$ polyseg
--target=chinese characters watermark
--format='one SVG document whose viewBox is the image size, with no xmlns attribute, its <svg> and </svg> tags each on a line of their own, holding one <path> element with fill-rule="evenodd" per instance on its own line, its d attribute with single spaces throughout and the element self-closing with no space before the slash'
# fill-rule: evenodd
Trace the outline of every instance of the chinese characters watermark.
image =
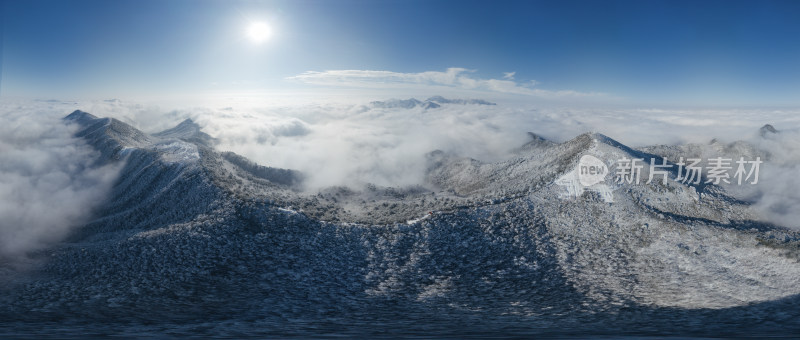
<svg viewBox="0 0 800 340">
<path fill-rule="evenodd" d="M 758 157 L 754 160 L 746 160 L 742 157 L 735 161 L 731 158 L 716 157 L 707 159 L 705 168 L 699 164 L 704 160 L 697 158 L 690 158 L 684 159 L 682 156 L 676 164 L 668 164 L 667 158 L 663 158 L 661 163 L 657 165 L 655 157 L 650 159 L 648 176 L 646 184 L 652 183 L 657 178 L 661 179 L 662 184 L 666 184 L 670 170 L 677 166 L 675 181 L 688 184 L 697 185 L 701 183 L 718 185 L 722 183 L 731 184 L 731 180 L 740 185 L 745 183 L 754 185 L 758 183 L 760 165 L 764 162 Z M 624 157 L 616 162 L 616 183 L 640 184 L 642 169 L 647 165 L 642 158 L 631 158 Z M 731 177 L 731 172 L 734 168 L 734 162 L 736 168 Z M 705 181 L 702 180 L 705 170 Z"/>
</svg>

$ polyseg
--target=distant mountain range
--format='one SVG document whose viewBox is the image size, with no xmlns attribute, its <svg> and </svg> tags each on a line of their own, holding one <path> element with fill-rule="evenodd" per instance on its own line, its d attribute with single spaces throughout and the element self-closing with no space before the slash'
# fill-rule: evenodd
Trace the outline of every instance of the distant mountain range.
<svg viewBox="0 0 800 340">
<path fill-rule="evenodd" d="M 421 107 L 424 109 L 433 109 L 438 108 L 445 104 L 470 105 L 495 105 L 497 104 L 479 99 L 447 99 L 440 96 L 433 96 L 424 101 L 422 101 L 412 98 L 403 100 L 397 99 L 393 99 L 385 101 L 374 101 L 369 104 L 375 108 L 398 108 L 409 109 L 417 107 Z"/>
<path fill-rule="evenodd" d="M 675 180 L 676 172 L 670 170 L 667 183 L 615 183 L 615 160 L 636 158 L 659 164 L 684 152 L 704 153 L 709 148 L 727 157 L 769 155 L 755 147 L 716 145 L 662 146 L 633 149 L 599 133 L 586 133 L 560 144 L 530 133 L 530 142 L 515 149 L 515 157 L 493 164 L 440 151 L 430 151 L 425 182 L 413 187 L 334 187 L 311 193 L 302 191 L 304 173 L 260 165 L 234 153 L 216 151 L 214 138 L 189 119 L 164 132 L 149 135 L 113 118 L 100 118 L 77 110 L 64 119 L 81 127 L 77 134 L 100 152 L 99 163 L 124 162 L 121 176 L 94 219 L 56 248 L 34 255 L 41 263 L 25 275 L 0 285 L 0 335 L 36 334 L 56 323 L 94 334 L 145 334 L 167 330 L 173 335 L 234 336 L 306 336 L 324 334 L 359 336 L 422 334 L 430 336 L 484 334 L 531 336 L 597 334 L 598 330 L 636 334 L 692 334 L 698 336 L 750 333 L 780 335 L 800 331 L 800 233 L 759 221 L 748 203 L 732 197 L 725 188 L 711 184 L 685 184 Z M 568 181 L 586 154 L 604 161 L 612 174 L 603 184 L 614 197 L 611 203 L 589 188 L 571 197 L 558 181 Z M 434 96 L 423 102 L 413 99 L 371 103 L 373 107 L 428 108 L 443 104 L 494 105 L 480 100 L 450 100 Z"/>
</svg>

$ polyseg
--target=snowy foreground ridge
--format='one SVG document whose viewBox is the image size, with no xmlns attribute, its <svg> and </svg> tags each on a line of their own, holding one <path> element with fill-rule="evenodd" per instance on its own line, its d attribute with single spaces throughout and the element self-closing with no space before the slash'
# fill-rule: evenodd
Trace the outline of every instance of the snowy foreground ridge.
<svg viewBox="0 0 800 340">
<path fill-rule="evenodd" d="M 599 334 L 780 335 L 800 332 L 800 234 L 760 221 L 750 206 L 714 184 L 689 185 L 676 181 L 633 184 L 608 182 L 604 187 L 582 188 L 571 179 L 581 157 L 588 154 L 609 164 L 621 157 L 662 160 L 683 152 L 769 158 L 755 147 L 730 147 L 718 144 L 632 149 L 600 134 L 584 134 L 559 144 L 531 134 L 531 142 L 516 149 L 514 158 L 493 164 L 436 151 L 427 154 L 429 164 L 424 185 L 405 188 L 376 187 L 355 188 L 335 187 L 312 193 L 302 191 L 303 173 L 262 166 L 233 153 L 214 150 L 214 139 L 189 120 L 165 132 L 149 135 L 119 121 L 76 111 L 65 118 L 65 123 L 81 125 L 78 134 L 100 152 L 99 164 L 124 162 L 121 176 L 94 220 L 77 229 L 64 243 L 35 255 L 31 269 L 3 269 L 9 278 L 0 281 L 0 335 L 60 332 L 64 334 L 195 334 L 232 336 L 259 335 L 468 335 L 472 334 L 563 335 Z"/>
</svg>

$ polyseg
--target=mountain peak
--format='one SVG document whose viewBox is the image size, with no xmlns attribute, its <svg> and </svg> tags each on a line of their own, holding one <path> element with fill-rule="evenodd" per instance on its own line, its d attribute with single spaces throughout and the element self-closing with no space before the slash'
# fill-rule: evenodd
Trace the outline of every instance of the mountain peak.
<svg viewBox="0 0 800 340">
<path fill-rule="evenodd" d="M 65 120 L 74 121 L 81 124 L 91 120 L 97 119 L 98 117 L 84 111 L 79 110 L 75 110 L 70 114 L 63 118 Z"/>
<path fill-rule="evenodd" d="M 591 132 L 587 134 L 593 139 L 599 142 L 602 142 L 608 144 L 622 144 L 615 140 L 601 133 L 595 132 Z"/>
<path fill-rule="evenodd" d="M 760 136 L 765 137 L 766 135 L 778 133 L 778 130 L 774 128 L 771 124 L 766 124 L 759 129 Z"/>
<path fill-rule="evenodd" d="M 566 142 L 562 143 L 562 145 L 569 145 L 576 146 L 581 149 L 587 150 L 591 148 L 599 148 L 606 151 L 619 150 L 617 151 L 622 152 L 634 157 L 647 159 L 648 160 L 655 156 L 632 148 L 616 140 L 601 133 L 595 132 L 586 132 Z"/>
<path fill-rule="evenodd" d="M 201 127 L 190 118 L 187 118 L 176 126 L 176 128 L 194 128 L 199 130 Z"/>
<path fill-rule="evenodd" d="M 161 138 L 175 138 L 187 141 L 189 141 L 206 145 L 213 145 L 215 142 L 214 138 L 201 131 L 201 126 L 193 121 L 190 117 L 183 121 L 174 127 L 152 135 Z"/>
<path fill-rule="evenodd" d="M 515 149 L 517 152 L 532 151 L 541 151 L 557 144 L 532 132 L 527 132 L 528 138 L 529 136 L 529 141 L 523 145 Z"/>
<path fill-rule="evenodd" d="M 154 136 L 161 137 L 174 137 L 178 138 L 185 137 L 189 137 L 195 134 L 200 131 L 200 126 L 194 122 L 191 118 L 188 118 L 183 121 L 177 125 L 172 128 L 154 134 Z"/>
<path fill-rule="evenodd" d="M 613 145 L 621 144 L 613 139 L 601 133 L 595 132 L 585 132 L 572 139 L 575 140 L 590 140 L 595 141 L 601 143 Z"/>
</svg>

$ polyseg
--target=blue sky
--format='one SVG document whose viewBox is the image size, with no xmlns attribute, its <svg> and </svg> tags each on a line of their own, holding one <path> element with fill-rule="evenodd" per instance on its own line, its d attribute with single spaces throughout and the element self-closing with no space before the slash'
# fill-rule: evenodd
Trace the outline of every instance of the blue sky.
<svg viewBox="0 0 800 340">
<path fill-rule="evenodd" d="M 148 1 L 52 1 L 5 1 L 3 15 L 2 96 L 75 97 L 115 97 L 246 91 L 279 91 L 297 89 L 320 92 L 339 87 L 362 89 L 386 87 L 388 83 L 434 90 L 438 87 L 505 93 L 535 97 L 612 97 L 633 102 L 722 105 L 800 105 L 800 2 L 794 1 L 420 1 Z M 245 32 L 250 22 L 267 22 L 273 31 L 271 38 L 260 44 L 247 39 Z"/>
</svg>

